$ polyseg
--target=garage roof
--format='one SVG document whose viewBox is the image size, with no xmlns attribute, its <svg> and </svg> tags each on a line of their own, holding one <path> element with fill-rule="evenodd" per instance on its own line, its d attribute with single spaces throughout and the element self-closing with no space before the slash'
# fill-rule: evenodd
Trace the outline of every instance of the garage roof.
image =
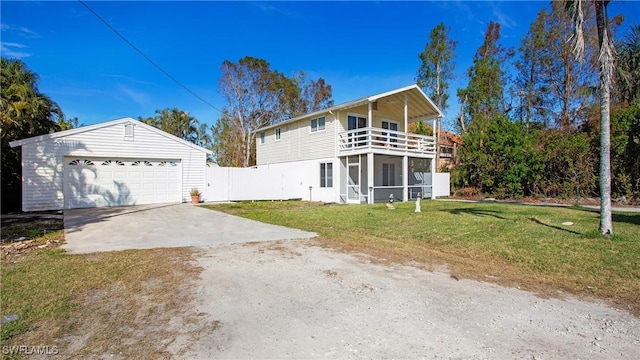
<svg viewBox="0 0 640 360">
<path fill-rule="evenodd" d="M 143 123 L 130 117 L 126 117 L 124 118 L 118 119 L 87 126 L 84 126 L 68 130 L 33 137 L 10 142 L 10 147 L 16 147 L 39 142 L 47 141 L 52 139 L 61 138 L 72 135 L 120 124 L 131 123 L 141 127 L 177 142 L 208 154 L 212 154 L 212 151 L 204 148 L 154 127 Z"/>
</svg>

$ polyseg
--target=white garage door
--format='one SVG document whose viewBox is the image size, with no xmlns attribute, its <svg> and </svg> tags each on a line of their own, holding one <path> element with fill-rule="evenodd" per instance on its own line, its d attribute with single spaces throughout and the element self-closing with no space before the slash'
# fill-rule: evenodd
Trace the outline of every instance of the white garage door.
<svg viewBox="0 0 640 360">
<path fill-rule="evenodd" d="M 86 158 L 64 157 L 64 196 L 66 209 L 77 208 L 132 205 L 177 202 L 181 202 L 181 160 L 124 159 Z"/>
</svg>

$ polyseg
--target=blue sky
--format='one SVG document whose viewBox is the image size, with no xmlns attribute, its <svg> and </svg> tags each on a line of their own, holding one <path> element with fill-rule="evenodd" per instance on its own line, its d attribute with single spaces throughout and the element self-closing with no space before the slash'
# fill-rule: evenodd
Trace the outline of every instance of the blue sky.
<svg viewBox="0 0 640 360">
<path fill-rule="evenodd" d="M 451 37 L 458 42 L 455 79 L 451 87 L 450 108 L 446 111 L 445 123 L 450 122 L 459 109 L 455 90 L 466 85 L 465 73 L 482 41 L 488 21 L 501 23 L 503 45 L 517 47 L 539 10 L 548 5 L 548 1 L 501 1 L 345 2 L 269 2 L 251 1 L 229 2 L 207 1 L 185 2 L 107 2 L 87 1 L 90 7 L 162 68 L 216 108 L 220 109 L 226 105 L 218 91 L 219 67 L 224 60 L 236 61 L 247 55 L 265 59 L 275 69 L 288 75 L 303 69 L 312 79 L 323 78 L 333 87 L 333 98 L 336 104 L 412 84 L 420 64 L 417 55 L 424 47 L 431 29 L 441 21 L 451 29 Z M 40 76 L 39 89 L 59 104 L 67 117 L 79 117 L 80 123 L 86 125 L 123 117 L 153 116 L 156 109 L 177 107 L 190 113 L 202 122 L 213 124 L 219 117 L 219 111 L 202 102 L 174 82 L 152 65 L 77 1 L 49 2 L 29 2 L 1 1 L 0 6 L 2 56 L 21 59 Z M 618 33 L 623 33 L 630 25 L 639 23 L 640 5 L 639 1 L 620 0 L 610 3 L 610 16 L 623 13 L 626 21 Z"/>
</svg>

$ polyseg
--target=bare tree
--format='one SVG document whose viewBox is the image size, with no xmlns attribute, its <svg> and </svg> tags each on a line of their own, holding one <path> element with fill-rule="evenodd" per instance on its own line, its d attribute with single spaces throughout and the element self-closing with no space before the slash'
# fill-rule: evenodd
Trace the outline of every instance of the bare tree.
<svg viewBox="0 0 640 360">
<path fill-rule="evenodd" d="M 267 61 L 251 57 L 244 57 L 236 63 L 225 60 L 221 66 L 222 76 L 219 81 L 219 89 L 227 101 L 229 116 L 240 137 L 243 159 L 242 165 L 245 167 L 250 166 L 253 145 L 255 141 L 257 129 L 269 125 L 275 121 L 278 115 L 279 97 L 281 90 L 280 83 L 286 78 L 280 73 L 270 69 L 270 65 Z"/>
</svg>

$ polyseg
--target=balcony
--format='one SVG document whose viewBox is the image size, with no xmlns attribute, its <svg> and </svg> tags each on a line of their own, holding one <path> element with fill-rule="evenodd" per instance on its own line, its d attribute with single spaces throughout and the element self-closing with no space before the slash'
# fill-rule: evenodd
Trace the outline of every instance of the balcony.
<svg viewBox="0 0 640 360">
<path fill-rule="evenodd" d="M 342 132 L 338 134 L 338 142 L 339 156 L 354 155 L 372 152 L 376 154 L 382 154 L 403 156 L 424 157 L 431 157 L 435 155 L 436 147 L 435 137 L 431 136 L 427 136 L 372 127 L 366 127 Z"/>
</svg>

